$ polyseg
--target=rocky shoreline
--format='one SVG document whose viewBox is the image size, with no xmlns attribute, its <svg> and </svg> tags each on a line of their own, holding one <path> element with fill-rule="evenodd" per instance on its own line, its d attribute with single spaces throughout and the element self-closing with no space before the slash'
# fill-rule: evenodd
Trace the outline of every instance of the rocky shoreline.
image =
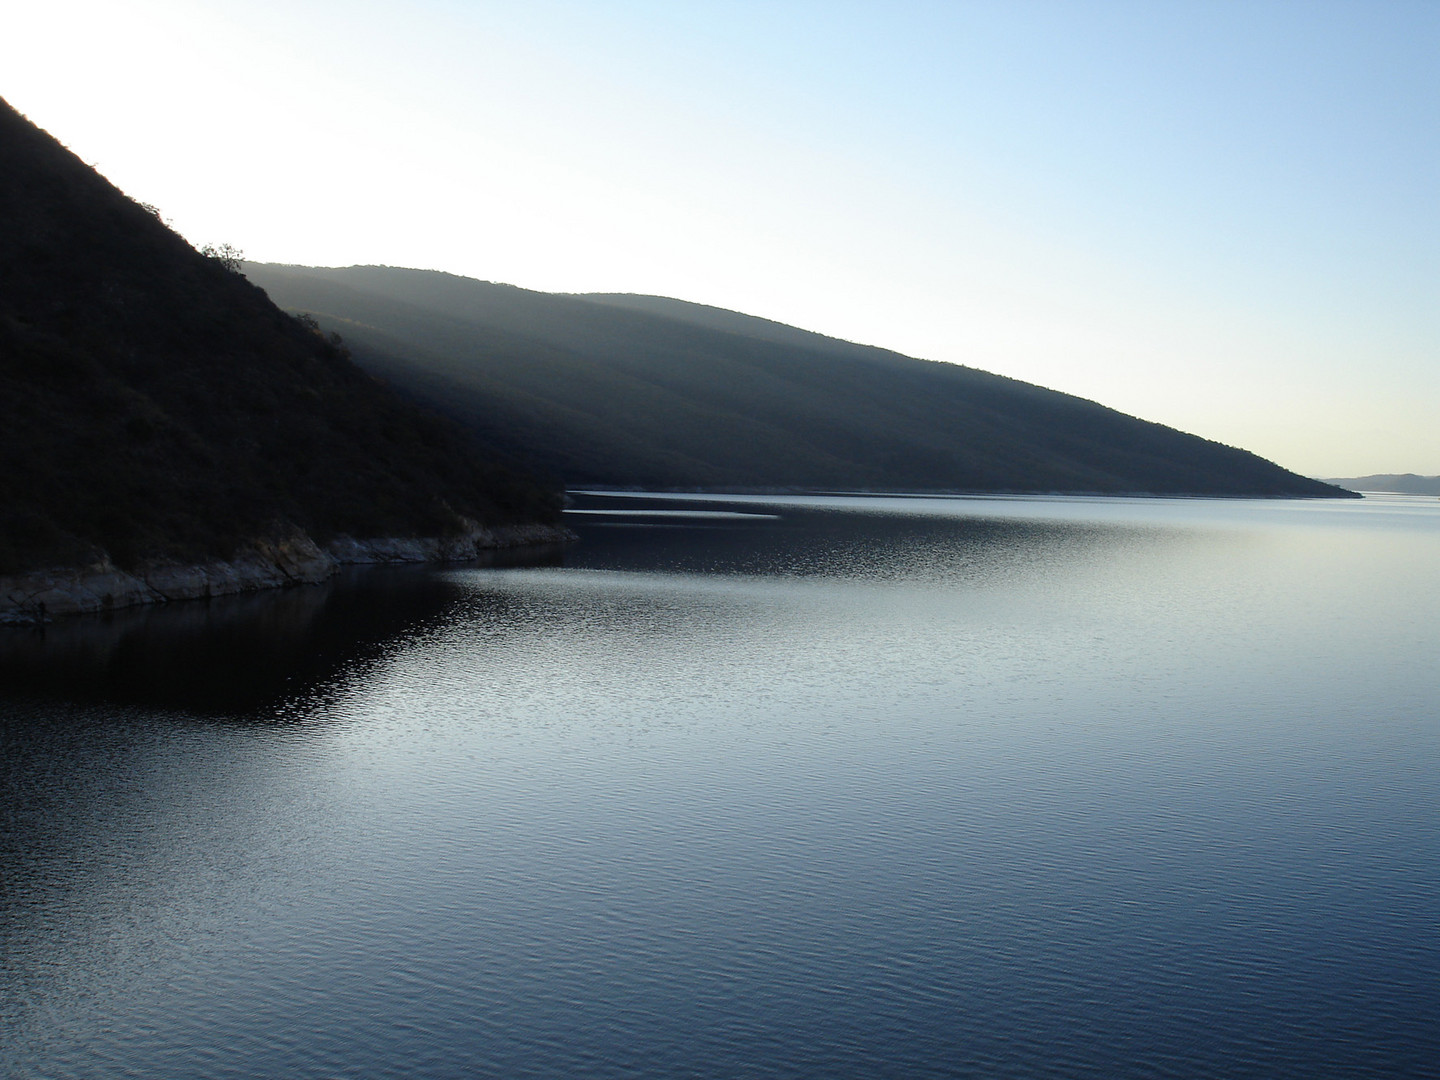
<svg viewBox="0 0 1440 1080">
<path fill-rule="evenodd" d="M 280 540 L 255 541 L 233 560 L 184 565 L 159 563 L 128 571 L 118 569 L 107 558 L 90 566 L 42 570 L 0 578 L 0 624 L 37 625 L 57 615 L 101 612 L 144 604 L 204 598 L 323 582 L 345 565 L 466 561 L 491 550 L 568 543 L 577 537 L 564 526 L 531 524 L 489 527 L 476 525 L 459 535 L 440 538 L 337 538 L 322 547 L 302 532 Z"/>
</svg>

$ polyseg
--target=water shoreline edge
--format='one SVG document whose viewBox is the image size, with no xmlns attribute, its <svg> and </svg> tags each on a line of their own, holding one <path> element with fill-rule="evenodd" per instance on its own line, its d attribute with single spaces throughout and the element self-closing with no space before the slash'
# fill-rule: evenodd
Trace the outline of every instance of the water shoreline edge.
<svg viewBox="0 0 1440 1080">
<path fill-rule="evenodd" d="M 565 526 L 534 523 L 488 527 L 477 525 L 456 536 L 411 538 L 395 537 L 360 539 L 342 535 L 322 546 L 302 532 L 281 539 L 253 541 L 235 558 L 195 564 L 156 563 L 129 570 L 119 569 L 107 557 L 88 566 L 53 568 L 0 577 L 0 626 L 40 626 L 59 615 L 92 614 L 136 606 L 224 596 L 323 582 L 348 565 L 464 562 L 490 551 L 573 543 L 579 537 Z"/>
</svg>

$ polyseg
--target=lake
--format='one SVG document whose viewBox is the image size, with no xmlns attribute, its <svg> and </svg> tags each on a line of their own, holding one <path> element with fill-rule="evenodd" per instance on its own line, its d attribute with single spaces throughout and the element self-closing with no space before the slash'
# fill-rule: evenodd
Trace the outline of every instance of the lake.
<svg viewBox="0 0 1440 1080">
<path fill-rule="evenodd" d="M 878 1077 L 1437 1077 L 1440 1064 L 1440 500 L 1394 496 L 1331 502 L 1037 498 L 639 496 L 580 492 L 570 517 L 582 543 L 478 566 L 357 570 L 321 587 L 85 617 L 0 634 L 0 1072 L 21 1078 Z"/>
</svg>

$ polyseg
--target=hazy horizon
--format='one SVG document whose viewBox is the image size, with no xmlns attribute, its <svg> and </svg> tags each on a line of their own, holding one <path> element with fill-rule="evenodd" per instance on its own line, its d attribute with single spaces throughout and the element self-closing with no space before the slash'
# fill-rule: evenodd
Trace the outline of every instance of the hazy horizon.
<svg viewBox="0 0 1440 1080">
<path fill-rule="evenodd" d="M 551 292 L 641 292 L 721 307 L 920 357 L 958 362 L 1057 389 L 1254 452 L 1312 477 L 1439 472 L 1440 238 L 1437 221 L 1440 7 L 1426 3 L 1080 4 L 735 5 L 410 3 L 140 0 L 122 10 L 85 0 L 17 11 L 0 49 L 7 75 L 0 94 L 135 198 L 154 204 L 193 243 L 232 243 L 258 262 L 409 265 Z"/>
</svg>

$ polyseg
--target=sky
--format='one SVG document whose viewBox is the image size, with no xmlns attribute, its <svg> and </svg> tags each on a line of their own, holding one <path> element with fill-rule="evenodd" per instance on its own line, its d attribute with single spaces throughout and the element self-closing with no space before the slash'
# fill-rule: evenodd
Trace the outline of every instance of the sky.
<svg viewBox="0 0 1440 1080">
<path fill-rule="evenodd" d="M 1310 476 L 1440 471 L 1440 2 L 1389 0 L 987 0 L 928 2 L 440 0 L 103 0 L 8 1 L 0 52 L 0 95 L 138 200 L 153 204 L 192 243 L 232 243 L 253 260 L 320 265 L 381 264 L 435 269 L 547 291 L 654 293 L 743 311 L 847 339 L 1011 375 L 1250 450 Z"/>
</svg>

